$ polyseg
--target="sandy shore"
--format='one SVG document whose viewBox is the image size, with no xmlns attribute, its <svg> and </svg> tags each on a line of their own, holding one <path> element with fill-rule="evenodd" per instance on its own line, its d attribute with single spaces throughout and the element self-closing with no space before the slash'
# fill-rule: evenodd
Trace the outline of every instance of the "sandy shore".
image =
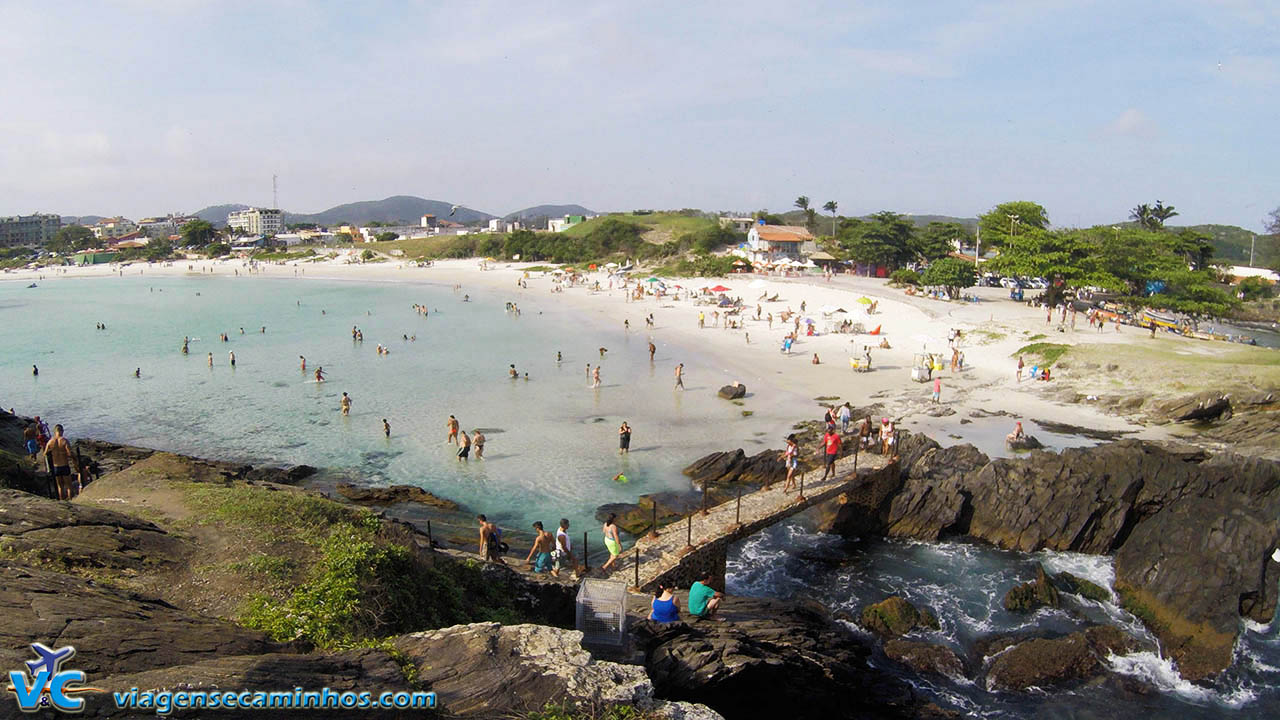
<svg viewBox="0 0 1280 720">
<path fill-rule="evenodd" d="M 690 376 L 745 382 L 754 394 L 801 418 L 820 415 L 815 398 L 835 396 L 857 407 L 878 402 L 904 426 L 936 434 L 960 432 L 960 419 L 998 412 L 1106 430 L 1131 430 L 1135 438 L 1170 439 L 1165 428 L 1138 426 L 1087 405 L 1056 403 L 1051 397 L 1064 381 L 1016 382 L 1014 352 L 1030 342 L 1086 343 L 1102 346 L 1148 342 L 1176 344 L 1184 352 L 1213 352 L 1209 344 L 1172 338 L 1152 341 L 1134 327 L 1097 334 L 1081 316 L 1076 331 L 1058 332 L 1057 319 L 1046 325 L 1044 311 L 1007 300 L 1007 291 L 997 288 L 976 289 L 979 302 L 948 302 L 907 295 L 877 279 L 841 276 L 827 282 L 820 277 L 789 278 L 742 275 L 729 278 L 668 280 L 666 285 L 694 289 L 722 284 L 747 304 L 739 329 L 727 329 L 713 318 L 716 307 L 681 298 L 647 296 L 634 302 L 603 273 L 589 273 L 587 283 L 552 294 L 555 283 L 550 273 L 531 272 L 524 289 L 517 282 L 534 263 L 497 263 L 484 270 L 476 260 L 442 261 L 424 269 L 394 259 L 378 263 L 352 264 L 337 260 L 259 266 L 264 277 L 382 282 L 427 282 L 497 290 L 516 302 L 556 303 L 583 313 L 596 322 L 620 327 L 629 320 L 631 332 L 664 348 L 690 348 L 719 365 L 715 368 L 685 367 Z M 130 275 L 184 276 L 203 272 L 224 275 L 248 272 L 242 260 L 177 262 L 167 265 L 94 266 L 45 271 L 15 271 L 0 276 L 5 281 L 29 282 L 57 278 Z M 941 409 L 931 404 L 932 383 L 915 383 L 909 377 L 915 353 L 925 351 L 950 355 L 947 339 L 952 328 L 962 331 L 963 371 L 942 370 Z M 803 304 L 820 333 L 811 337 L 802 332 L 790 355 L 781 352 L 784 335 L 795 326 L 779 321 L 783 311 L 800 311 Z M 828 306 L 846 309 L 848 318 L 869 330 L 881 326 L 880 336 L 824 333 L 828 324 L 819 309 Z M 853 373 L 849 359 L 870 344 L 874 371 Z M 869 316 L 861 297 L 876 301 L 877 311 Z M 645 317 L 653 313 L 655 328 L 646 328 Z M 705 313 L 704 327 L 699 329 L 698 312 Z M 597 279 L 603 289 L 590 290 Z M 885 339 L 892 348 L 877 347 Z M 815 352 L 822 363 L 811 364 Z M 777 295 L 778 301 L 757 300 Z"/>
</svg>

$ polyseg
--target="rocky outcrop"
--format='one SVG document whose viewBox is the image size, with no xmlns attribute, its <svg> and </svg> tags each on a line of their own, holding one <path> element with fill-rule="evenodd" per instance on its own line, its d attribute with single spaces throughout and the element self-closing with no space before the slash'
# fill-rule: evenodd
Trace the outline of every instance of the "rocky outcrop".
<svg viewBox="0 0 1280 720">
<path fill-rule="evenodd" d="M 1037 564 L 1035 580 L 1011 588 L 1003 598 L 1003 607 L 1012 612 L 1030 612 L 1042 607 L 1059 607 L 1060 602 L 1058 589 L 1051 583 L 1042 565 Z"/>
<path fill-rule="evenodd" d="M 988 457 L 969 444 L 956 445 L 947 448 L 923 446 L 917 442 L 912 444 L 912 452 L 902 454 L 903 473 L 906 477 L 902 488 L 892 499 L 885 534 L 894 537 L 908 537 L 933 540 L 966 532 L 970 512 L 969 495 L 963 481 L 967 473 L 982 467 L 989 462 Z"/>
<path fill-rule="evenodd" d="M 1156 421 L 1174 422 L 1205 421 L 1218 419 L 1232 410 L 1230 396 L 1224 393 L 1213 391 L 1207 391 L 1156 403 L 1150 410 L 1149 415 Z"/>
<path fill-rule="evenodd" d="M 658 697 L 704 703 L 732 720 L 767 717 L 783 717 L 804 719 L 944 717 L 948 714 L 922 702 L 906 683 L 876 670 L 867 663 L 872 651 L 869 645 L 833 621 L 822 608 L 811 604 L 796 605 L 767 600 L 731 598 L 722 609 L 732 622 L 675 623 L 664 625 L 644 621 L 638 624 L 635 632 Z"/>
<path fill-rule="evenodd" d="M 748 457 L 741 448 L 734 451 L 715 452 L 701 458 L 685 468 L 682 472 L 689 477 L 694 487 L 725 485 L 740 483 L 757 486 L 785 481 L 786 469 L 781 457 L 781 450 L 766 450 Z"/>
<path fill-rule="evenodd" d="M 420 487 L 402 484 L 380 487 L 370 487 L 358 486 L 351 483 L 338 483 L 335 488 L 338 493 L 352 502 L 363 505 L 384 506 L 407 502 L 419 503 L 447 510 L 458 510 L 460 506 L 454 501 L 438 497 Z"/>
<path fill-rule="evenodd" d="M 1006 438 L 1006 447 L 1014 451 L 1025 451 L 1041 449 L 1045 446 L 1036 438 L 1030 435 L 1024 435 L 1020 438 Z"/>
<path fill-rule="evenodd" d="M 895 638 L 917 629 L 938 630 L 940 626 L 935 616 L 929 610 L 919 610 L 907 600 L 895 595 L 884 600 L 864 607 L 860 614 L 860 624 L 883 638 Z"/>
<path fill-rule="evenodd" d="M 718 390 L 718 396 L 724 399 L 733 400 L 744 398 L 747 391 L 746 386 L 740 383 L 734 383 L 723 386 Z"/>
<path fill-rule="evenodd" d="M 1078 577 L 1068 572 L 1062 572 L 1052 577 L 1053 583 L 1063 592 L 1076 595 L 1091 600 L 1099 602 L 1110 602 L 1113 598 L 1111 591 L 1086 579 Z"/>
<path fill-rule="evenodd" d="M 966 677 L 964 663 L 954 651 L 943 645 L 906 640 L 901 638 L 896 638 L 886 642 L 883 647 L 886 656 L 920 674 L 930 673 L 955 678 Z"/>
<path fill-rule="evenodd" d="M 472 717 L 497 717 L 520 716 L 549 704 L 602 708 L 612 705 L 629 705 L 661 715 L 711 720 L 720 716 L 709 710 L 685 703 L 673 705 L 654 698 L 654 688 L 643 667 L 595 660 L 581 645 L 582 633 L 536 625 L 503 626 L 497 623 L 477 623 L 399 636 L 391 642 L 399 653 L 414 666 L 418 682 L 436 692 L 442 709 L 451 716 Z"/>
<path fill-rule="evenodd" d="M 1108 626 L 1094 626 L 1084 631 L 1057 638 L 1036 638 L 1016 643 L 1006 649 L 1001 649 L 989 667 L 986 676 L 986 685 L 989 690 L 1025 690 L 1032 687 L 1045 688 L 1082 680 L 1101 674 L 1105 669 L 1105 658 L 1111 653 L 1120 654 L 1132 651 L 1135 643 L 1120 631 Z"/>
</svg>

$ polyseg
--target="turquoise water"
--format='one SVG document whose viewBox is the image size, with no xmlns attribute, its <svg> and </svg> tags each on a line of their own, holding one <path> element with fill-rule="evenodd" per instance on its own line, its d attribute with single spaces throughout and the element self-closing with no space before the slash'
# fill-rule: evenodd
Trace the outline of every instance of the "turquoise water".
<svg viewBox="0 0 1280 720">
<path fill-rule="evenodd" d="M 28 289 L 25 281 L 0 283 L 0 312 L 8 336 L 0 353 L 1 405 L 66 425 L 68 434 L 254 463 L 314 465 L 335 470 L 369 484 L 412 483 L 522 529 L 535 519 L 550 523 L 567 516 L 577 531 L 597 529 L 592 512 L 601 503 L 633 501 L 641 493 L 690 487 L 678 470 L 707 452 L 780 438 L 789 419 L 761 399 L 747 402 L 754 415 L 713 395 L 729 379 L 715 372 L 699 355 L 665 344 L 658 317 L 656 363 L 649 365 L 646 333 L 604 327 L 557 304 L 551 295 L 513 289 L 510 295 L 468 288 L 470 303 L 446 284 L 380 283 L 194 275 L 183 277 L 55 278 Z M 486 459 L 459 463 L 445 440 L 448 415 L 457 415 L 464 429 L 486 428 Z M 634 429 L 631 455 L 618 457 L 617 428 L 624 418 Z M 601 389 L 589 390 L 585 364 L 603 364 Z M 672 367 L 687 364 L 686 393 L 672 390 Z M 338 401 L 345 390 L 354 399 L 350 417 L 341 417 Z M 329 382 L 315 384 L 310 372 L 322 364 Z M 508 379 L 510 362 L 531 379 Z M 411 309 L 416 302 L 432 309 L 425 320 Z M 504 311 L 508 299 L 521 305 L 521 316 Z M 189 356 L 179 354 L 183 336 L 192 337 Z M 363 344 L 350 340 L 353 324 L 363 330 Z M 383 437 L 382 418 L 392 423 L 392 438 Z M 630 477 L 626 486 L 611 481 L 619 471 Z M 392 350 L 384 357 L 374 351 L 380 342 Z M 308 372 L 300 371 L 298 355 L 306 355 Z M 639 309 L 631 327 L 645 327 Z M 32 378 L 30 364 L 39 364 L 40 377 Z M 231 369 L 227 352 L 236 353 L 237 366 Z"/>
</svg>

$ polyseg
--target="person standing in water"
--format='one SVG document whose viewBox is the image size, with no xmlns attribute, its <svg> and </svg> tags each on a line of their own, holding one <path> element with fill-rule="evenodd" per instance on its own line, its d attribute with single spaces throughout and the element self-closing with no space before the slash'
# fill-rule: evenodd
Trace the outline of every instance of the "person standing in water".
<svg viewBox="0 0 1280 720">
<path fill-rule="evenodd" d="M 212 357 L 212 352 L 210 352 L 209 351 L 207 361 L 208 361 L 208 365 L 211 369 L 214 365 L 213 356 Z"/>
<path fill-rule="evenodd" d="M 676 366 L 674 373 L 675 381 L 674 388 L 684 389 L 683 376 L 683 363 L 681 363 Z"/>
<path fill-rule="evenodd" d="M 450 415 L 446 423 L 448 431 L 446 442 L 449 443 L 457 444 L 458 440 L 459 427 L 459 423 L 454 415 Z"/>
<path fill-rule="evenodd" d="M 631 440 L 631 436 L 632 430 L 627 422 L 623 421 L 618 431 L 619 437 L 619 454 L 629 454 L 629 448 Z"/>
<path fill-rule="evenodd" d="M 340 402 L 341 412 L 343 416 L 349 416 L 352 401 L 347 392 L 343 392 L 342 397 Z"/>
<path fill-rule="evenodd" d="M 33 376 L 37 376 L 39 375 L 39 371 L 38 367 L 34 364 L 33 363 L 32 368 L 33 368 L 32 373 Z"/>
<path fill-rule="evenodd" d="M 385 437 L 389 439 L 391 432 L 391 428 L 387 419 L 384 418 L 382 422 L 383 424 L 383 429 Z"/>
<path fill-rule="evenodd" d="M 299 355 L 300 363 L 300 368 L 302 372 L 306 372 L 306 361 L 304 356 Z"/>
<path fill-rule="evenodd" d="M 459 431 L 459 448 L 457 452 L 457 457 L 459 462 L 466 461 L 469 456 L 471 444 L 471 440 L 470 439 L 465 431 Z"/>
<path fill-rule="evenodd" d="M 655 356 L 656 348 L 655 344 L 651 341 L 649 341 L 648 346 L 649 359 L 652 364 Z"/>
<path fill-rule="evenodd" d="M 135 371 L 135 375 L 134 373 L 135 378 L 140 378 L 140 368 L 136 368 Z"/>
<path fill-rule="evenodd" d="M 483 452 L 486 439 L 479 428 L 473 430 L 472 439 L 472 444 L 475 450 L 475 456 L 479 459 L 483 459 Z"/>
<path fill-rule="evenodd" d="M 325 378 L 323 374 L 323 370 L 322 366 L 318 366 L 314 373 L 314 378 L 316 383 L 324 382 Z"/>
<path fill-rule="evenodd" d="M 234 351 L 229 351 L 229 356 L 230 366 L 234 368 L 236 365 L 236 360 L 235 356 Z"/>
<path fill-rule="evenodd" d="M 599 388 L 601 385 L 600 366 L 596 366 L 593 371 L 592 376 L 592 388 Z"/>
</svg>

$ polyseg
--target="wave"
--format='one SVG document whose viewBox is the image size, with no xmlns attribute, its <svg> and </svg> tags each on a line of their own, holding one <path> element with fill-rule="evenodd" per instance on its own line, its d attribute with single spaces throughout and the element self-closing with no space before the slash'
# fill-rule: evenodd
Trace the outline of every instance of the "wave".
<svg viewBox="0 0 1280 720">
<path fill-rule="evenodd" d="M 1250 686 L 1243 683 L 1235 687 L 1219 689 L 1201 686 L 1188 681 L 1181 677 L 1174 662 L 1153 652 L 1144 651 L 1127 655 L 1110 655 L 1106 660 L 1113 671 L 1144 681 L 1163 692 L 1172 693 L 1188 701 L 1201 705 L 1214 704 L 1236 709 L 1243 707 L 1257 699 L 1257 692 Z"/>
</svg>

